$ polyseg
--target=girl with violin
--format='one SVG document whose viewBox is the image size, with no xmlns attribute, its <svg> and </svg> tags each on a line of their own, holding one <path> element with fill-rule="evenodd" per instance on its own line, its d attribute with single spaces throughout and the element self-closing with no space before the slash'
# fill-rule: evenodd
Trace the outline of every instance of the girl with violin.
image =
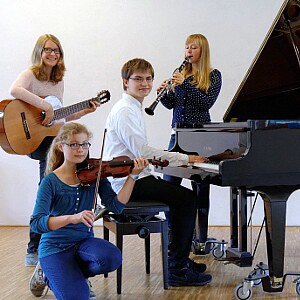
<svg viewBox="0 0 300 300">
<path fill-rule="evenodd" d="M 174 129 L 177 124 L 198 124 L 209 123 L 211 120 L 209 110 L 216 101 L 220 91 L 222 83 L 222 78 L 219 70 L 211 68 L 210 61 L 210 57 L 209 44 L 205 36 L 201 34 L 192 34 L 187 37 L 185 44 L 185 57 L 189 57 L 189 61 L 181 72 L 175 71 L 172 77 L 172 89 L 161 98 L 161 103 L 168 109 L 173 109 L 172 130 L 168 150 L 172 149 L 175 143 L 175 133 Z M 193 189 L 197 196 L 197 210 L 198 218 L 199 240 L 194 233 L 194 243 L 199 246 L 195 254 L 206 254 L 205 250 L 205 242 L 207 241 L 208 223 L 210 187 L 208 183 L 196 183 L 192 181 L 191 184 Z M 182 178 L 166 175 L 164 175 L 164 179 L 175 184 L 181 184 Z M 158 89 L 159 92 L 166 86 L 167 82 L 165 80 Z"/>
<path fill-rule="evenodd" d="M 121 212 L 129 199 L 135 183 L 133 177 L 140 173 L 142 169 L 148 165 L 148 161 L 144 159 L 134 159 L 134 166 L 123 187 L 117 195 L 113 190 L 108 180 L 104 177 L 97 185 L 93 183 L 88 185 L 82 184 L 76 174 L 77 165 L 82 163 L 87 158 L 90 145 L 91 134 L 84 125 L 72 122 L 66 124 L 62 127 L 52 143 L 47 158 L 46 174 L 38 190 L 36 203 L 30 223 L 31 230 L 42 234 L 38 250 L 39 262 L 30 281 L 31 292 L 37 297 L 42 296 L 47 283 L 57 299 L 72 300 L 95 299 L 91 296 L 87 278 L 114 271 L 120 266 L 122 258 L 119 249 L 107 241 L 94 237 L 93 224 L 95 216 L 92 208 L 96 191 L 100 196 L 103 203 L 107 209 L 117 214 Z"/>
</svg>

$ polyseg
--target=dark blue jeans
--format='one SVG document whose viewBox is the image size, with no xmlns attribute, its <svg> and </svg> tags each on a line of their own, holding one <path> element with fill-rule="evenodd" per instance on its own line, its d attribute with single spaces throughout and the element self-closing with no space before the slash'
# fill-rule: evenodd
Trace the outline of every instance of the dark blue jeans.
<svg viewBox="0 0 300 300">
<path fill-rule="evenodd" d="M 195 232 L 194 238 L 198 240 L 199 238 L 199 242 L 203 243 L 207 241 L 208 229 L 209 206 L 210 185 L 204 182 L 198 183 L 192 181 L 191 184 L 193 190 L 197 197 L 197 208 L 198 224 L 195 224 L 199 226 Z M 163 178 L 164 180 L 180 185 L 182 181 L 182 178 L 168 175 L 164 175 Z M 171 134 L 168 150 L 172 149 L 175 143 L 175 134 Z M 198 230 L 199 227 L 199 237 L 196 236 L 196 233 Z M 170 222 L 167 214 L 168 221 Z"/>
<path fill-rule="evenodd" d="M 39 160 L 39 180 L 40 178 L 39 184 L 40 184 L 44 176 L 45 171 L 46 167 L 46 159 L 47 153 L 54 138 L 52 137 L 46 137 L 37 149 L 32 153 L 28 155 L 31 159 L 38 160 Z M 33 253 L 37 252 L 38 246 L 40 241 L 41 235 L 30 230 L 29 235 L 29 241 L 27 251 L 27 253 Z"/>
<path fill-rule="evenodd" d="M 85 240 L 69 250 L 48 256 L 40 259 L 41 266 L 45 276 L 45 281 L 54 294 L 57 300 L 88 300 L 90 292 L 89 287 L 86 282 L 87 278 L 95 276 L 99 274 L 103 274 L 111 272 L 117 269 L 122 264 L 122 256 L 120 251 L 116 246 L 105 240 L 97 238 L 92 238 Z"/>
</svg>

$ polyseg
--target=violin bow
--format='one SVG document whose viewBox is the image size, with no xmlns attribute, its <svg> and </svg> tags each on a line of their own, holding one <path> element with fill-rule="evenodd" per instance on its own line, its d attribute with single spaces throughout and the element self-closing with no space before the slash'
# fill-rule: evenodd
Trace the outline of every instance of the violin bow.
<svg viewBox="0 0 300 300">
<path fill-rule="evenodd" d="M 102 147 L 99 162 L 99 169 L 95 185 L 94 196 L 92 208 L 95 214 L 97 208 L 97 204 L 98 190 L 101 178 L 102 161 L 104 148 L 106 132 L 108 132 L 107 131 L 106 127 L 103 134 Z M 106 208 L 103 208 L 95 217 L 94 222 L 96 221 L 108 211 Z M 89 232 L 91 229 L 92 228 L 89 228 Z"/>
<path fill-rule="evenodd" d="M 101 178 L 101 174 L 102 166 L 103 155 L 105 140 L 107 129 L 105 128 L 104 130 L 102 144 L 101 152 L 99 162 L 99 170 L 98 172 L 96 181 L 94 194 L 93 205 L 92 207 L 95 212 L 97 204 L 98 190 Z"/>
</svg>

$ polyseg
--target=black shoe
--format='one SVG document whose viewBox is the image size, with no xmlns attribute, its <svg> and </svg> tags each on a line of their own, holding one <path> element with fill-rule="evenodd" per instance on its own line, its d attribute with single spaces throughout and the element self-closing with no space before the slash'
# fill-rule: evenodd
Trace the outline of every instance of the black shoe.
<svg viewBox="0 0 300 300">
<path fill-rule="evenodd" d="M 192 270 L 190 267 L 185 267 L 181 269 L 170 269 L 169 271 L 168 280 L 168 284 L 171 286 L 202 286 L 207 284 L 211 282 L 212 278 L 212 276 L 207 274 L 201 274 Z"/>
<path fill-rule="evenodd" d="M 206 264 L 201 263 L 197 263 L 189 258 L 188 261 L 188 267 L 192 269 L 192 270 L 196 272 L 201 273 L 205 272 L 206 268 Z"/>
</svg>

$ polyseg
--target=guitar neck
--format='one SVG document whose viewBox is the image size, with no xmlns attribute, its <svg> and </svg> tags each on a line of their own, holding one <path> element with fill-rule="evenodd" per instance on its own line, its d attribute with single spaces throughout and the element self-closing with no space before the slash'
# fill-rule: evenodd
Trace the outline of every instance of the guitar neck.
<svg viewBox="0 0 300 300">
<path fill-rule="evenodd" d="M 82 110 L 90 107 L 90 101 L 96 99 L 88 99 L 90 100 L 85 100 L 76 104 L 75 104 L 65 107 L 60 108 L 55 110 L 53 120 L 58 120 L 62 119 L 66 117 Z"/>
</svg>

